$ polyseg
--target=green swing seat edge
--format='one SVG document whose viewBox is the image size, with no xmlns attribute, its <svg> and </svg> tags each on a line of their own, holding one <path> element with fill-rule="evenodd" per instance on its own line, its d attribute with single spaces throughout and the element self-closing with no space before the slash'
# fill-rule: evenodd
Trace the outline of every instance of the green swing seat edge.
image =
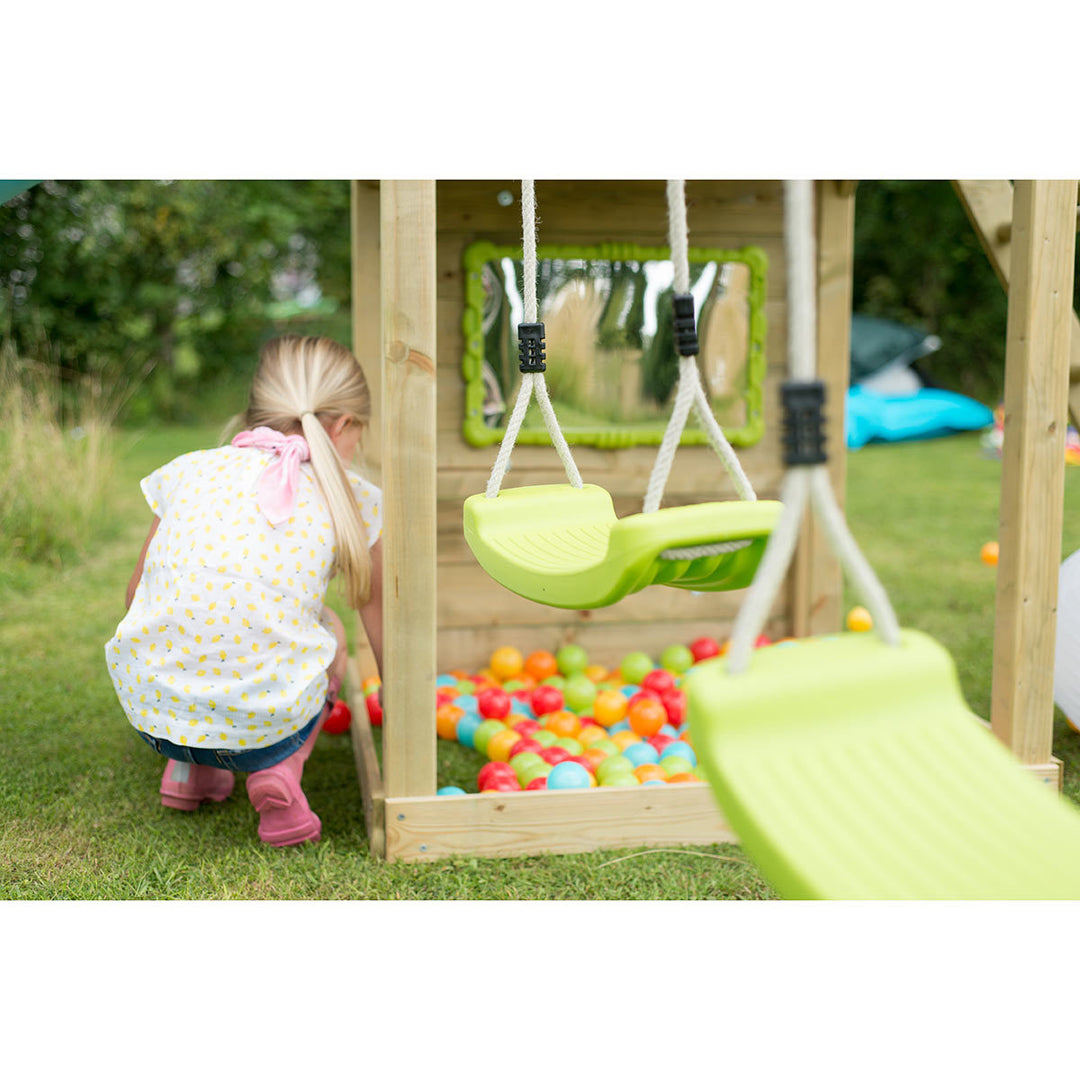
<svg viewBox="0 0 1080 1080">
<path fill-rule="evenodd" d="M 1080 813 L 1055 791 L 1028 773 L 965 704 L 951 657 L 941 645 L 918 631 L 904 630 L 899 647 L 886 646 L 875 633 L 848 633 L 781 643 L 756 650 L 749 669 L 736 677 L 722 657 L 693 668 L 685 686 L 692 743 L 722 812 L 742 846 L 783 899 L 867 900 L 1080 899 Z"/>
<path fill-rule="evenodd" d="M 481 493 L 467 498 L 463 508 L 464 535 L 476 559 L 490 576 L 515 593 L 549 606 L 573 609 L 604 607 L 653 583 L 705 591 L 740 588 L 749 585 L 781 509 L 781 503 L 766 500 L 692 504 L 617 518 L 610 494 L 598 485 L 555 484 L 506 488 L 492 499 Z M 659 555 L 666 550 L 741 539 L 749 539 L 752 544 L 735 552 L 684 560 L 663 560 Z"/>
</svg>

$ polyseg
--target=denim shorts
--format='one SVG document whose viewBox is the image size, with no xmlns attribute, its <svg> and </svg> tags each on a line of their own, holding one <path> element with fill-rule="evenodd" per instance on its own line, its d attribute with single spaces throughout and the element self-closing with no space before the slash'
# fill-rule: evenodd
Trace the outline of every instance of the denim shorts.
<svg viewBox="0 0 1080 1080">
<path fill-rule="evenodd" d="M 136 733 L 159 754 L 174 760 L 213 767 L 234 772 L 253 772 L 272 767 L 294 754 L 312 733 L 323 714 L 325 708 L 303 728 L 280 741 L 268 746 L 246 750 L 215 749 L 175 744 L 140 731 Z"/>
</svg>

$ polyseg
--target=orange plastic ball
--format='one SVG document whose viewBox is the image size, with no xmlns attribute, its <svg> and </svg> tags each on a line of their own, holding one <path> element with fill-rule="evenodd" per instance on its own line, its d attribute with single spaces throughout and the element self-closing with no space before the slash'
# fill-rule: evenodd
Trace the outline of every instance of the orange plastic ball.
<svg viewBox="0 0 1080 1080">
<path fill-rule="evenodd" d="M 611 736 L 612 740 L 616 743 L 620 750 L 624 750 L 629 745 L 641 741 L 641 737 L 635 733 L 624 729 L 617 732 Z"/>
<path fill-rule="evenodd" d="M 503 731 L 499 731 L 492 735 L 487 744 L 486 754 L 491 761 L 509 762 L 510 752 L 516 743 L 522 739 L 522 734 L 511 728 Z"/>
<path fill-rule="evenodd" d="M 666 772 L 659 764 L 647 763 L 636 767 L 633 771 L 642 784 L 650 780 L 657 780 L 666 782 L 668 778 Z"/>
<path fill-rule="evenodd" d="M 577 715 L 567 710 L 559 710 L 547 715 L 543 721 L 545 729 L 561 737 L 576 738 L 581 730 L 581 722 Z"/>
<path fill-rule="evenodd" d="M 623 693 L 617 690 L 606 690 L 599 692 L 593 704 L 593 714 L 598 723 L 605 727 L 609 727 L 623 719 L 627 712 L 627 699 Z"/>
<path fill-rule="evenodd" d="M 497 648 L 491 656 L 489 663 L 490 669 L 496 678 L 504 682 L 518 677 L 524 669 L 524 658 L 519 650 L 509 646 Z"/>
<path fill-rule="evenodd" d="M 602 739 L 606 739 L 609 736 L 604 728 L 592 724 L 583 726 L 579 734 L 575 736 L 582 745 L 586 747 L 590 746 Z"/>
<path fill-rule="evenodd" d="M 540 650 L 532 653 L 525 661 L 524 666 L 525 672 L 532 676 L 538 683 L 545 679 L 558 674 L 558 666 L 556 658 L 550 651 Z"/>
<path fill-rule="evenodd" d="M 690 772 L 683 772 L 667 777 L 667 783 L 687 783 L 700 782 L 699 778 Z"/>
<path fill-rule="evenodd" d="M 456 740 L 456 728 L 457 722 L 464 714 L 464 709 L 449 702 L 439 707 L 436 713 L 436 726 L 438 737 L 449 740 Z"/>
<path fill-rule="evenodd" d="M 517 681 L 521 683 L 521 689 L 532 690 L 538 685 L 538 681 L 531 675 L 527 672 L 523 670 L 517 677 Z"/>
<path fill-rule="evenodd" d="M 992 566 L 997 566 L 999 559 L 999 543 L 996 541 L 989 541 L 982 546 L 980 553 L 981 560 L 987 565 Z"/>
<path fill-rule="evenodd" d="M 593 747 L 587 747 L 580 756 L 588 760 L 593 766 L 593 770 L 601 764 L 609 755 L 604 750 Z"/>
<path fill-rule="evenodd" d="M 607 677 L 607 669 L 600 665 L 589 665 L 584 669 L 584 673 L 592 682 L 597 683 L 604 681 Z"/>
<path fill-rule="evenodd" d="M 642 738 L 648 738 L 658 733 L 667 721 L 667 713 L 662 703 L 650 698 L 642 698 L 629 708 L 628 717 L 631 730 Z"/>
</svg>

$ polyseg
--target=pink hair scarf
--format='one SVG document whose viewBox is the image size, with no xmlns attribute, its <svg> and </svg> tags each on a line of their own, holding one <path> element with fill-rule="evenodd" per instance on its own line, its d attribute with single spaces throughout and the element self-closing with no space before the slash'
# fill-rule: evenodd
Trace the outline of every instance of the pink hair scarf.
<svg viewBox="0 0 1080 1080">
<path fill-rule="evenodd" d="M 273 452 L 276 458 L 262 471 L 257 483 L 257 504 L 273 526 L 286 521 L 295 513 L 298 499 L 300 464 L 311 459 L 307 441 L 300 435 L 284 435 L 269 427 L 261 426 L 237 434 L 232 440 L 231 446 L 243 448 L 252 447 Z"/>
</svg>

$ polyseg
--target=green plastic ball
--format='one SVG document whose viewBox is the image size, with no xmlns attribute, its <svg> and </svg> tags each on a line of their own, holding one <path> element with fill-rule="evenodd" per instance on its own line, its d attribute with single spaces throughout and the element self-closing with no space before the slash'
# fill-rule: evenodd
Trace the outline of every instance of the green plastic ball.
<svg viewBox="0 0 1080 1080">
<path fill-rule="evenodd" d="M 652 660 L 646 653 L 638 651 L 630 653 L 623 659 L 620 668 L 621 677 L 626 684 L 639 685 L 648 673 L 653 670 L 655 666 Z"/>
<path fill-rule="evenodd" d="M 660 759 L 660 764 L 665 771 L 669 776 L 681 773 L 686 773 L 693 772 L 693 766 L 689 760 L 676 754 L 672 754 Z"/>
<path fill-rule="evenodd" d="M 597 687 L 588 677 L 580 673 L 568 676 L 563 690 L 566 707 L 579 714 L 585 713 L 592 705 L 597 695 Z"/>
<path fill-rule="evenodd" d="M 529 737 L 539 744 L 545 749 L 556 744 L 559 738 L 554 732 L 542 729 L 533 732 Z"/>
<path fill-rule="evenodd" d="M 694 664 L 694 656 L 690 649 L 683 645 L 671 645 L 663 650 L 660 656 L 660 663 L 662 667 L 676 674 L 681 674 L 689 669 Z"/>
<path fill-rule="evenodd" d="M 617 743 L 610 739 L 607 738 L 598 740 L 592 744 L 590 748 L 604 751 L 606 755 L 618 757 L 621 753 L 621 749 Z"/>
<path fill-rule="evenodd" d="M 560 648 L 556 653 L 556 661 L 560 673 L 568 677 L 574 674 L 581 673 L 588 665 L 588 657 L 585 649 L 579 645 L 569 644 Z"/>
<path fill-rule="evenodd" d="M 525 751 L 514 756 L 509 762 L 521 783 L 523 773 L 528 769 L 538 764 L 545 764 L 542 758 L 534 752 L 529 751 Z"/>
<path fill-rule="evenodd" d="M 606 787 L 622 787 L 639 786 L 641 782 L 637 776 L 631 771 L 629 772 L 618 772 L 609 775 L 602 779 L 598 776 L 598 780 L 599 786 Z"/>
<path fill-rule="evenodd" d="M 564 736 L 557 738 L 553 745 L 563 748 L 572 756 L 578 756 L 583 752 L 584 748 L 582 744 L 577 740 L 573 738 Z"/>
<path fill-rule="evenodd" d="M 501 730 L 505 730 L 507 725 L 497 720 L 490 719 L 482 722 L 476 729 L 474 733 L 474 748 L 482 754 L 486 754 L 488 744 L 492 736 Z"/>
<path fill-rule="evenodd" d="M 600 762 L 596 769 L 597 780 L 602 784 L 609 783 L 611 778 L 620 775 L 633 774 L 634 767 L 631 761 L 620 755 L 609 757 Z"/>
<path fill-rule="evenodd" d="M 545 685 L 552 686 L 560 690 L 564 690 L 566 679 L 561 675 L 553 675 L 543 680 L 541 685 Z"/>
<path fill-rule="evenodd" d="M 524 788 L 537 777 L 546 776 L 551 772 L 553 766 L 545 761 L 540 760 L 539 764 L 535 764 L 517 774 L 520 784 Z"/>
</svg>

